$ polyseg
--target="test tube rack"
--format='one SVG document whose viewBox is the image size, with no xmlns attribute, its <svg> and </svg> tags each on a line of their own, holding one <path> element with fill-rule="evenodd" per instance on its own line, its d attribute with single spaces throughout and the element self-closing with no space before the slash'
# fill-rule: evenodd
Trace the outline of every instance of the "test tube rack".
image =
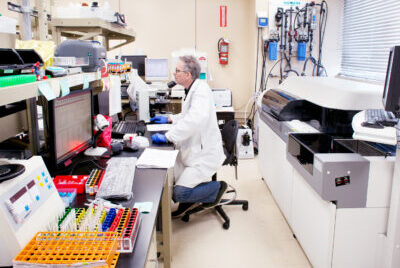
<svg viewBox="0 0 400 268">
<path fill-rule="evenodd" d="M 115 267 L 119 256 L 117 251 L 118 241 L 117 243 L 118 235 L 116 232 L 38 232 L 34 237 L 20 252 L 13 261 L 14 267 L 24 267 L 25 265 L 46 264 L 52 265 L 61 264 L 89 265 L 94 264 L 99 267 Z"/>
<path fill-rule="evenodd" d="M 75 218 L 76 218 L 75 209 L 68 207 L 65 209 L 65 213 L 59 218 L 58 223 L 58 231 L 76 231 L 77 229 L 76 221 Z"/>
<path fill-rule="evenodd" d="M 64 231 L 73 231 L 77 230 L 85 232 L 97 231 L 108 232 L 116 232 L 118 237 L 118 252 L 131 253 L 133 249 L 141 220 L 141 215 L 136 208 L 131 209 L 127 208 L 122 209 L 110 208 L 108 211 L 102 207 L 97 207 L 92 205 L 86 210 L 82 208 L 76 209 L 67 208 L 65 213 L 58 222 L 59 230 Z M 75 215 L 72 218 L 76 220 L 76 225 L 70 224 L 70 219 L 67 223 L 63 221 L 71 218 L 71 215 Z M 65 228 L 67 227 L 72 229 Z"/>
<path fill-rule="evenodd" d="M 141 221 L 141 217 L 139 212 L 137 208 L 133 208 L 131 212 L 130 217 L 128 218 L 126 226 L 119 241 L 120 241 L 119 252 L 124 253 L 129 253 L 133 252 L 133 250 L 135 243 L 138 231 Z"/>
<path fill-rule="evenodd" d="M 93 169 L 90 174 L 88 179 L 87 180 L 85 185 L 85 189 L 86 193 L 89 193 L 89 195 L 95 195 L 97 192 L 100 186 L 105 173 L 105 171 L 100 169 Z"/>
</svg>

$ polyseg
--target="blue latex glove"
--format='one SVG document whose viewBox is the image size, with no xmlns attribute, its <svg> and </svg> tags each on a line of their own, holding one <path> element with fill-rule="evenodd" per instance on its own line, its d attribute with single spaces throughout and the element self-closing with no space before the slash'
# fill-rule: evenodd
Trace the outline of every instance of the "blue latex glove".
<svg viewBox="0 0 400 268">
<path fill-rule="evenodd" d="M 162 116 L 156 116 L 150 119 L 151 124 L 152 123 L 161 124 L 167 124 L 168 122 L 168 117 Z"/>
<path fill-rule="evenodd" d="M 157 133 L 152 135 L 152 139 L 153 143 L 158 144 L 163 144 L 167 143 L 167 140 L 165 135 L 160 133 Z"/>
</svg>

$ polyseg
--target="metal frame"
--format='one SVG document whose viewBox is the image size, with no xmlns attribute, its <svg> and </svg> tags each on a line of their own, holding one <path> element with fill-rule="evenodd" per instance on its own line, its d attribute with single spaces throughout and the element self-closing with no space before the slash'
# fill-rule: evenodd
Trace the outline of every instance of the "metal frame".
<svg viewBox="0 0 400 268">
<path fill-rule="evenodd" d="M 61 42 L 61 36 L 73 39 L 88 40 L 93 39 L 99 36 L 103 36 L 105 40 L 104 44 L 107 51 L 115 49 L 135 41 L 135 32 L 131 29 L 124 28 L 117 24 L 108 22 L 97 18 L 93 18 L 89 19 L 53 19 L 50 26 L 55 43 L 58 44 Z M 123 40 L 122 42 L 114 46 L 110 46 L 110 40 Z"/>
</svg>

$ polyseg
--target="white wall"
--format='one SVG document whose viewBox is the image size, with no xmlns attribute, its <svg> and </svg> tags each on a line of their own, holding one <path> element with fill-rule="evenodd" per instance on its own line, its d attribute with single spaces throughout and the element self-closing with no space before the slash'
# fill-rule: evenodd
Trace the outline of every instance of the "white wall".
<svg viewBox="0 0 400 268">
<path fill-rule="evenodd" d="M 212 88 L 228 88 L 232 90 L 233 96 L 233 104 L 238 117 L 242 117 L 244 107 L 254 91 L 255 81 L 257 38 L 256 17 L 256 10 L 268 11 L 269 0 L 151 0 L 109 0 L 110 8 L 125 14 L 128 25 L 136 31 L 136 41 L 119 49 L 109 52 L 109 58 L 119 54 L 134 54 L 140 50 L 149 57 L 165 57 L 170 58 L 171 52 L 183 48 L 195 48 L 208 54 L 209 60 L 209 67 L 212 73 L 213 80 L 209 83 Z M 339 38 L 340 34 L 343 0 L 327 0 L 329 7 L 329 13 L 324 45 L 323 62 L 330 76 L 334 76 L 338 73 L 340 65 Z M 218 64 L 217 42 L 220 37 L 228 38 L 231 42 L 229 49 L 229 63 L 226 67 Z M 227 27 L 222 29 L 219 25 L 219 8 L 222 4 L 227 6 Z M 8 15 L 6 1 L 0 1 L 0 13 Z M 272 88 L 278 85 L 278 78 L 270 78 L 267 88 Z M 54 0 L 55 4 L 59 6 L 66 5 L 70 2 L 83 2 L 76 0 L 67 1 L 59 0 Z M 295 59 L 293 66 L 298 70 L 302 68 L 304 62 L 296 63 Z M 279 74 L 279 63 L 272 72 L 275 75 Z M 275 62 L 268 62 L 267 67 L 268 72 Z M 105 0 L 99 0 L 100 5 L 104 4 Z M 264 30 L 264 34 L 268 36 L 268 30 Z M 316 56 L 317 44 L 313 55 Z M 269 18 L 271 24 L 275 18 Z M 312 70 L 308 65 L 308 71 Z"/>
</svg>

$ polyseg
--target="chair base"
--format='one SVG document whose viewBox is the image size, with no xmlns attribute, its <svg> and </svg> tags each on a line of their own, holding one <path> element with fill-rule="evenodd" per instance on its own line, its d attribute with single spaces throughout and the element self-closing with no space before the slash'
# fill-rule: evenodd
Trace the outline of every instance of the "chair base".
<svg viewBox="0 0 400 268">
<path fill-rule="evenodd" d="M 191 210 L 187 211 L 181 219 L 185 222 L 188 222 L 190 218 L 190 215 L 194 214 L 207 209 L 215 209 L 218 214 L 223 218 L 224 222 L 221 226 L 225 229 L 229 229 L 230 225 L 230 219 L 227 215 L 223 209 L 222 205 L 217 205 L 217 206 L 210 208 L 205 208 L 201 206 L 199 206 Z M 248 201 L 246 200 L 232 200 L 232 201 L 223 205 L 242 205 L 242 209 L 245 211 L 249 210 L 248 209 Z M 222 199 L 221 202 L 222 203 L 229 201 L 228 199 Z"/>
</svg>

